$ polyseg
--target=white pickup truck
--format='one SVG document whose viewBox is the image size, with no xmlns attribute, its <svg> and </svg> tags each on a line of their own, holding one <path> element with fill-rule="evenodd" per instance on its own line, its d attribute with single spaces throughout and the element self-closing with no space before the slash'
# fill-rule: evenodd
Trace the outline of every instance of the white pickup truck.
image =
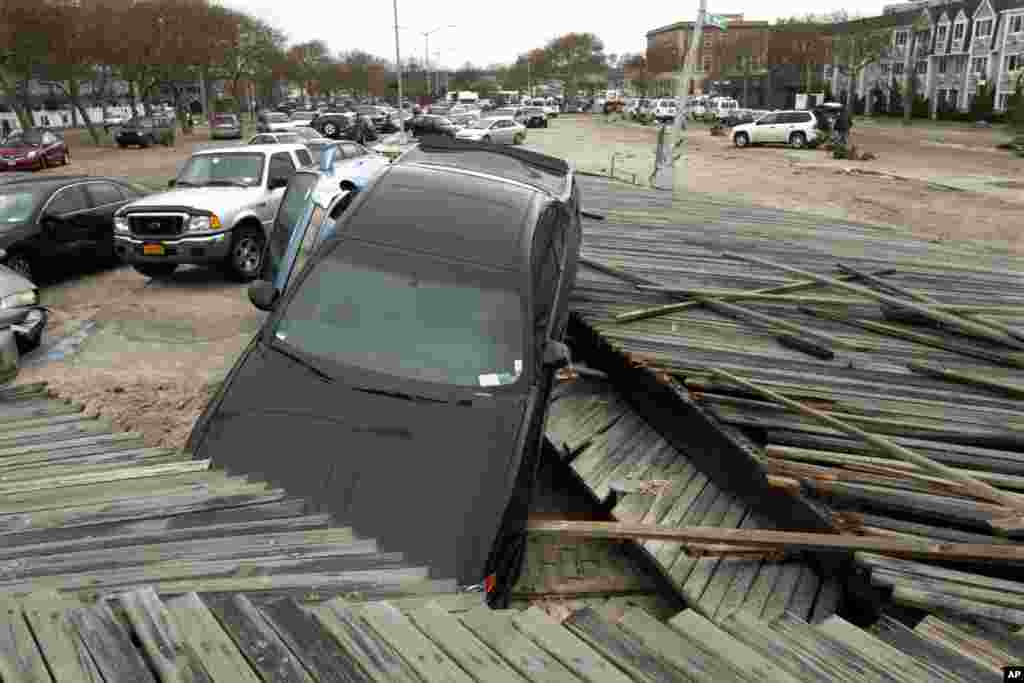
<svg viewBox="0 0 1024 683">
<path fill-rule="evenodd" d="M 167 277 L 181 264 L 215 265 L 236 279 L 249 282 L 260 273 L 266 240 L 285 189 L 297 169 L 311 166 L 313 161 L 307 147 L 297 144 L 267 144 L 204 150 L 192 155 L 176 178 L 169 182 L 170 191 L 146 197 L 121 207 L 114 215 L 115 250 L 123 260 L 148 277 Z"/>
</svg>

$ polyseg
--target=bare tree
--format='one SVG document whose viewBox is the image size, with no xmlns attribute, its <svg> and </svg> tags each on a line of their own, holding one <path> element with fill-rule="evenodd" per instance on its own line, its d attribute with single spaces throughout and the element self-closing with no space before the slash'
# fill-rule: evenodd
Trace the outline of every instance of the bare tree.
<svg viewBox="0 0 1024 683">
<path fill-rule="evenodd" d="M 881 25 L 880 18 L 868 18 L 850 17 L 846 11 L 840 11 L 832 14 L 833 24 L 831 28 L 833 59 L 835 65 L 843 70 L 847 77 L 847 104 L 852 107 L 855 97 L 857 82 L 866 66 L 879 60 L 889 45 L 891 37 L 891 29 Z"/>
</svg>

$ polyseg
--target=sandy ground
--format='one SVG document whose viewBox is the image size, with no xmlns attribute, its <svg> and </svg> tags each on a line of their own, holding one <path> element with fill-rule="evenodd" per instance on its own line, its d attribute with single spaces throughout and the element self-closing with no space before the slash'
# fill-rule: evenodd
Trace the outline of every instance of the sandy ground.
<svg viewBox="0 0 1024 683">
<path fill-rule="evenodd" d="M 259 325 L 263 316 L 248 303 L 244 286 L 227 282 L 215 271 L 183 267 L 168 281 L 156 283 L 126 267 L 107 271 L 78 273 L 44 288 L 42 298 L 53 310 L 43 350 L 27 360 L 18 381 L 47 380 L 55 390 L 113 418 L 120 427 L 141 431 L 151 445 L 181 446 L 210 394 Z M 676 176 L 677 188 L 735 196 L 738 200 L 856 220 L 907 226 L 919 235 L 935 239 L 964 239 L 1006 243 L 1018 250 L 1024 249 L 1024 231 L 1019 230 L 1024 209 L 1024 161 L 994 147 L 1006 137 L 1004 131 L 919 123 L 907 130 L 897 122 L 857 121 L 853 142 L 880 157 L 870 162 L 835 161 L 824 150 L 792 150 L 782 147 L 734 148 L 728 138 L 712 137 L 704 126 L 691 127 L 685 160 Z M 547 129 L 529 131 L 529 147 L 572 159 L 580 169 L 608 174 L 611 154 L 616 154 L 616 175 L 645 181 L 652 168 L 656 129 L 633 124 L 604 122 L 603 117 L 561 116 Z M 196 145 L 210 145 L 204 133 L 178 138 L 175 148 L 125 149 L 85 144 L 83 134 L 68 133 L 73 155 L 73 166 L 46 173 L 78 172 L 124 176 L 159 186 L 171 178 Z M 50 345 L 77 333 L 85 340 L 63 358 Z"/>
</svg>

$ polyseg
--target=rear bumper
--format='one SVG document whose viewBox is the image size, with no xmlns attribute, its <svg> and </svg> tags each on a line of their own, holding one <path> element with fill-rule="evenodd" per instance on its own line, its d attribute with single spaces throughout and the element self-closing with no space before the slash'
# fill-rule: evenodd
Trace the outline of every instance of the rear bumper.
<svg viewBox="0 0 1024 683">
<path fill-rule="evenodd" d="M 48 321 L 48 314 L 45 308 L 37 306 L 27 306 L 0 310 L 0 330 L 9 331 L 13 334 L 19 349 L 28 349 L 38 347 L 44 329 Z"/>
<path fill-rule="evenodd" d="M 213 235 L 190 237 L 145 239 L 135 236 L 115 235 L 115 252 L 127 264 L 153 264 L 166 263 L 203 265 L 224 261 L 229 253 L 232 236 L 230 230 Z M 143 255 L 144 244 L 161 244 L 164 248 L 164 255 Z"/>
<path fill-rule="evenodd" d="M 5 160 L 0 160 L 0 170 L 31 170 L 37 168 L 40 163 L 40 157 L 38 156 L 31 159 L 22 159 L 9 161 Z"/>
<path fill-rule="evenodd" d="M 213 129 L 211 132 L 211 139 L 239 139 L 242 137 L 242 133 L 240 129 Z"/>
</svg>

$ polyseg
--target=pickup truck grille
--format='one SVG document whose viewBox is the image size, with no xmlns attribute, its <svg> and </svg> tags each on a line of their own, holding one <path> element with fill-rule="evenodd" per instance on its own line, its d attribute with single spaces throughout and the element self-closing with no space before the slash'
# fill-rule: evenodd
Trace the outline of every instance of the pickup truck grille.
<svg viewBox="0 0 1024 683">
<path fill-rule="evenodd" d="M 129 215 L 129 225 L 133 234 L 141 236 L 177 236 L 184 233 L 184 218 L 179 215 L 142 215 Z"/>
</svg>

